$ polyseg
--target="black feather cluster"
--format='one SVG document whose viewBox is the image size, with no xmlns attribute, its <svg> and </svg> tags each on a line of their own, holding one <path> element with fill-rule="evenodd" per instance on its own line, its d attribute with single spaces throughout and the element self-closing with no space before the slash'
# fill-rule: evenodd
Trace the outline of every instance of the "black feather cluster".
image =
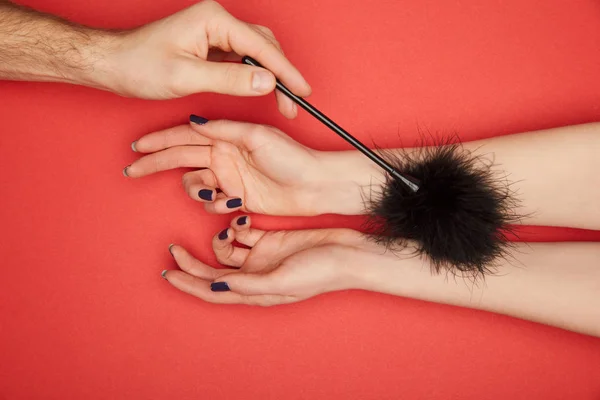
<svg viewBox="0 0 600 400">
<path fill-rule="evenodd" d="M 511 231 L 510 225 L 520 219 L 516 212 L 516 201 L 505 178 L 492 171 L 492 163 L 474 156 L 458 143 L 447 143 L 441 146 L 425 147 L 401 154 L 382 151 L 384 158 L 400 172 L 420 180 L 420 188 L 415 194 L 393 176 L 388 176 L 382 192 L 374 195 L 368 203 L 371 217 L 368 222 L 368 229 L 375 239 L 393 249 L 405 248 L 409 244 L 416 247 L 417 253 L 426 255 L 431 263 L 433 272 L 438 273 L 443 269 L 460 272 L 476 277 L 492 271 L 495 260 L 506 255 L 506 249 L 509 244 L 506 235 Z"/>
</svg>

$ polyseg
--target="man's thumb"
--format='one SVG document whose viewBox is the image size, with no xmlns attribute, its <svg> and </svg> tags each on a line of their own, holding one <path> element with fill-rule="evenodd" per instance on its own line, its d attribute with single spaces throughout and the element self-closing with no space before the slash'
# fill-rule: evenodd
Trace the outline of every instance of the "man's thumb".
<svg viewBox="0 0 600 400">
<path fill-rule="evenodd" d="M 228 62 L 208 62 L 204 61 L 198 63 L 199 74 L 191 79 L 203 81 L 200 86 L 204 88 L 202 91 L 241 96 L 256 96 L 268 94 L 274 90 L 276 82 L 274 75 L 263 68 Z"/>
</svg>

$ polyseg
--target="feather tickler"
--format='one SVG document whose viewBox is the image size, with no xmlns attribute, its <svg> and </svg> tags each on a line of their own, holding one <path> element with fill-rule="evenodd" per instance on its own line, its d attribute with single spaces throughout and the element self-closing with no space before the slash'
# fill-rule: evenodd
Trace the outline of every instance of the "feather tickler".
<svg viewBox="0 0 600 400">
<path fill-rule="evenodd" d="M 518 222 L 520 218 L 515 211 L 517 202 L 507 180 L 492 169 L 492 165 L 480 157 L 474 156 L 458 143 L 449 143 L 438 147 L 422 147 L 415 150 L 403 151 L 399 154 L 383 150 L 383 156 L 394 168 L 420 181 L 419 190 L 415 193 L 389 174 L 380 192 L 373 194 L 367 202 L 370 214 L 368 229 L 374 239 L 392 249 L 401 249 L 408 246 L 415 247 L 417 253 L 427 256 L 434 272 L 438 273 L 444 269 L 452 271 L 457 270 L 475 276 L 489 272 L 493 268 L 495 260 L 504 256 L 509 243 L 505 235 L 512 233 L 511 224 Z"/>
</svg>

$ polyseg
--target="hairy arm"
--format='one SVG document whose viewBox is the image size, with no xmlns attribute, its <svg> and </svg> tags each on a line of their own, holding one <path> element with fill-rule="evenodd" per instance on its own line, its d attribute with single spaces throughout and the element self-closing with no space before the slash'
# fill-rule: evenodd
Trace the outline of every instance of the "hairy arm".
<svg viewBox="0 0 600 400">
<path fill-rule="evenodd" d="M 4 0 L 0 0 L 0 79 L 28 81 L 66 82 L 100 88 L 104 88 L 108 70 L 108 65 L 105 60 L 106 53 L 116 34 L 92 29 L 70 23 L 59 18 L 40 13 L 14 4 Z"/>
<path fill-rule="evenodd" d="M 299 95 L 308 96 L 312 90 L 299 72 L 284 55 L 272 32 L 266 27 L 238 20 L 213 0 L 203 0 L 169 16 L 137 28 L 117 32 L 85 27 L 0 0 L 0 79 L 64 82 L 83 85 L 110 91 L 124 96 L 163 100 L 203 92 L 210 92 L 243 96 L 261 96 L 271 93 L 275 86 L 275 73 Z M 280 93 L 275 93 L 281 113 L 289 118 L 294 118 L 298 112 L 292 101 Z M 256 57 L 268 70 L 233 62 L 239 59 L 239 54 Z"/>
<path fill-rule="evenodd" d="M 464 143 L 464 147 L 487 162 L 493 161 L 493 169 L 506 176 L 521 203 L 517 213 L 527 216 L 521 222 L 525 224 L 600 229 L 600 156 L 600 122 L 505 136 Z M 331 183 L 333 198 L 326 203 L 319 203 L 326 208 L 318 211 L 346 214 L 359 214 L 364 212 L 363 197 L 368 199 L 370 190 L 379 188 L 384 180 L 381 171 L 362 155 L 355 151 L 329 152 L 323 154 L 324 169 L 332 171 L 326 176 L 335 177 Z"/>
<path fill-rule="evenodd" d="M 380 253 L 360 250 L 344 250 L 341 256 L 346 260 L 343 274 L 350 288 L 379 292 L 434 302 L 494 312 L 600 337 L 600 243 L 536 243 L 516 245 L 511 259 L 501 261 L 496 275 L 487 276 L 484 281 L 472 281 L 451 275 L 432 275 L 425 261 L 415 258 L 400 259 L 395 255 L 384 255 Z"/>
</svg>

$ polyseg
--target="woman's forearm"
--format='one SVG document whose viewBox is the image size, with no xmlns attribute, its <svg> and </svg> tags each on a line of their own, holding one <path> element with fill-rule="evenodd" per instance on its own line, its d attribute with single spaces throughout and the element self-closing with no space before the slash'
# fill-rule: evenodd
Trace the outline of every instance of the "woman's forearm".
<svg viewBox="0 0 600 400">
<path fill-rule="evenodd" d="M 597 176 L 600 166 L 600 123 L 594 123 L 505 136 L 464 143 L 465 148 L 486 162 L 493 161 L 493 169 L 510 182 L 520 205 L 517 212 L 524 217 L 522 223 L 535 225 L 562 226 L 595 229 L 600 229 L 600 180 Z M 360 214 L 364 212 L 363 199 L 369 199 L 371 189 L 377 192 L 384 181 L 384 175 L 372 162 L 356 151 L 323 153 L 324 167 L 331 171 L 338 180 L 334 187 L 339 187 L 336 193 L 341 197 L 330 202 L 330 212 L 345 214 Z"/>
<path fill-rule="evenodd" d="M 509 259 L 501 261 L 495 275 L 487 276 L 484 281 L 475 281 L 449 275 L 431 275 L 427 262 L 419 258 L 387 256 L 379 252 L 358 251 L 350 257 L 347 265 L 351 287 L 434 302 L 478 309 L 507 315 L 600 337 L 600 243 L 535 243 L 531 244 L 516 244 Z"/>
</svg>

